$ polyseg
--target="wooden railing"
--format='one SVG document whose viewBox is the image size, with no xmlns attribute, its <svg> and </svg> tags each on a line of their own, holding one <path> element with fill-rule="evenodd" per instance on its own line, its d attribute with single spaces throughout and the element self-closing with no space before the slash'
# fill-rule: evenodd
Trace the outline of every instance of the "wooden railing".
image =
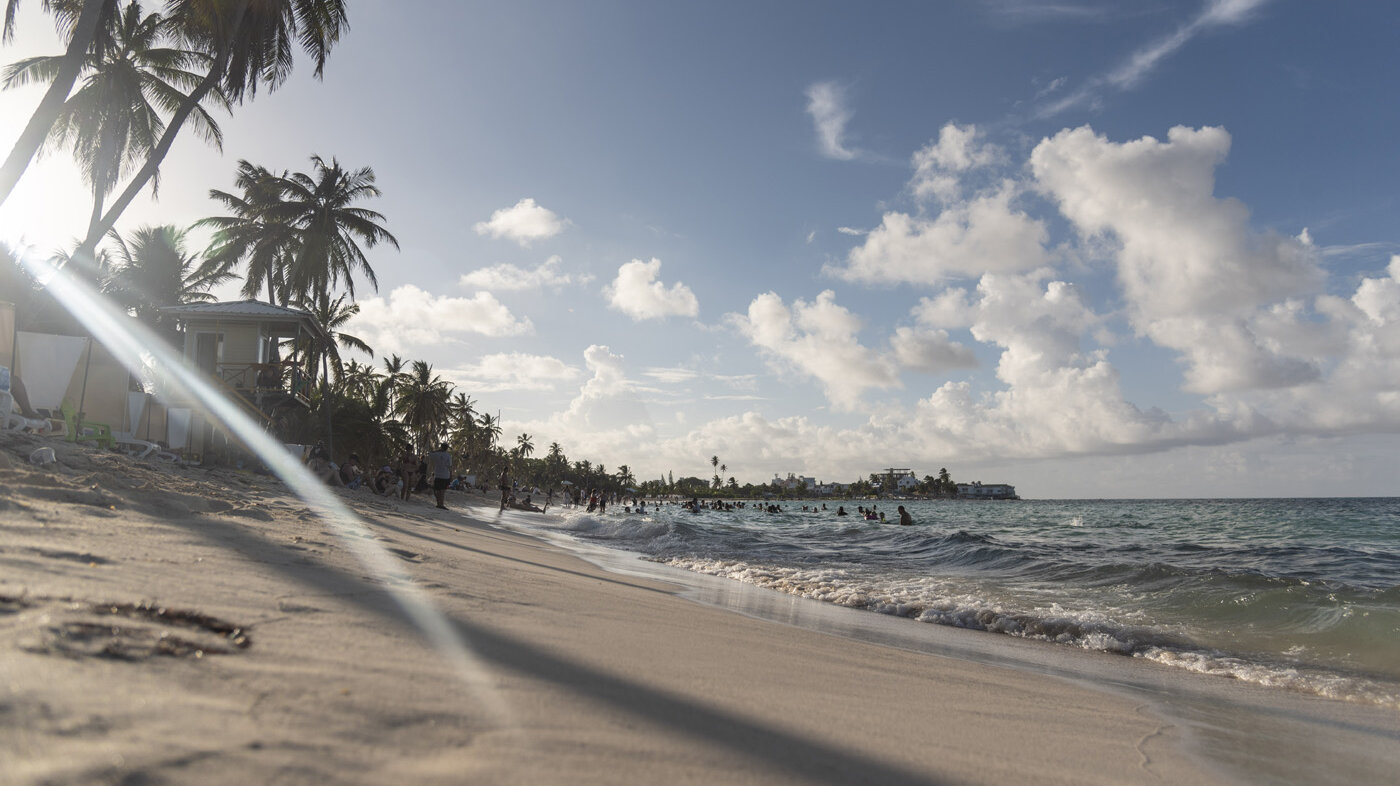
<svg viewBox="0 0 1400 786">
<path fill-rule="evenodd" d="M 294 399 L 304 406 L 310 406 L 310 396 L 315 380 L 303 371 L 298 364 L 289 361 L 277 363 L 223 363 L 218 366 L 219 377 L 230 389 L 257 399 L 259 393 L 281 393 Z"/>
</svg>

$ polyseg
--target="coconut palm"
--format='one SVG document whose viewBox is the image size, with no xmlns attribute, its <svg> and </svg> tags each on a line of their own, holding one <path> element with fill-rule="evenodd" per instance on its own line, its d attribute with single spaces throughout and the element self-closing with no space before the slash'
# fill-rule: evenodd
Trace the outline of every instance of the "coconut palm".
<svg viewBox="0 0 1400 786">
<path fill-rule="evenodd" d="M 67 48 L 45 94 L 0 169 L 0 205 L 5 202 L 30 162 L 45 142 L 86 61 L 88 51 L 98 44 L 97 31 L 104 26 L 104 21 L 115 13 L 116 0 L 44 0 L 44 8 L 55 16 L 62 36 L 68 40 Z M 3 35 L 5 42 L 12 39 L 19 0 L 8 0 L 6 4 Z M 96 238 L 91 246 L 96 247 Z"/>
<path fill-rule="evenodd" d="M 420 447 L 427 446 L 437 434 L 441 432 L 448 418 L 451 388 L 449 384 L 433 373 L 432 366 L 424 361 L 413 361 L 410 371 L 404 374 L 394 393 L 394 410 L 405 427 L 415 436 L 415 440 Z"/>
<path fill-rule="evenodd" d="M 185 246 L 185 232 L 169 225 L 141 227 L 126 238 L 114 231 L 110 236 L 112 242 L 113 267 L 104 291 L 144 323 L 174 339 L 176 330 L 173 322 L 162 317 L 160 307 L 213 300 L 209 290 L 229 275 L 208 262 L 201 262 L 197 254 L 187 252 Z"/>
<path fill-rule="evenodd" d="M 346 301 L 346 295 L 342 295 L 332 301 L 326 296 L 318 297 L 312 302 L 298 304 L 314 316 L 332 339 L 315 347 L 307 356 L 313 369 L 320 356 L 325 356 L 336 381 L 341 380 L 345 370 L 339 349 L 356 350 L 372 356 L 374 351 L 365 341 L 340 329 L 361 310 L 357 304 Z"/>
<path fill-rule="evenodd" d="M 145 159 L 166 127 L 161 112 L 172 112 L 186 97 L 184 92 L 200 81 L 207 54 L 165 46 L 173 31 L 170 21 L 156 12 L 145 16 L 139 3 L 131 1 L 112 17 L 109 25 L 98 33 L 103 45 L 90 51 L 85 59 L 83 85 L 64 103 L 48 134 L 48 148 L 70 148 L 93 197 L 89 230 L 100 221 L 105 197 L 115 188 L 129 168 Z M 63 67 L 64 56 L 39 56 L 22 60 L 4 69 L 4 88 L 54 80 Z M 196 105 L 189 122 L 201 137 L 221 148 L 222 136 L 217 124 L 204 108 Z M 205 99 L 227 109 L 228 102 L 217 88 L 209 92 Z M 151 182 L 158 187 L 158 169 Z"/>
<path fill-rule="evenodd" d="M 242 262 L 246 264 L 245 283 L 241 293 L 246 297 L 255 297 L 266 287 L 268 302 L 285 306 L 292 298 L 285 284 L 287 261 L 296 243 L 295 227 L 273 217 L 282 202 L 276 176 L 265 168 L 240 159 L 235 182 L 242 195 L 213 189 L 209 192 L 210 198 L 223 205 L 232 215 L 208 217 L 196 223 L 196 227 L 211 228 L 215 231 L 206 256 L 230 270 Z"/>
<path fill-rule="evenodd" d="M 371 248 L 383 241 L 398 248 L 397 239 L 379 224 L 385 219 L 380 213 L 352 204 L 360 200 L 381 195 L 370 166 L 347 172 L 334 157 L 329 165 L 318 155 L 312 155 L 313 174 L 297 172 L 277 178 L 272 185 L 280 190 L 281 198 L 269 219 L 296 228 L 295 243 L 286 261 L 285 284 L 295 296 L 327 291 L 343 282 L 347 292 L 354 297 L 354 274 L 359 271 L 377 291 L 377 279 L 359 243 Z"/>
<path fill-rule="evenodd" d="M 529 458 L 533 453 L 534 448 L 532 435 L 526 433 L 521 433 L 517 439 L 517 448 L 522 458 Z"/>
<path fill-rule="evenodd" d="M 316 61 L 314 76 L 321 78 L 328 53 L 348 26 L 344 0 L 169 0 L 168 7 L 185 45 L 209 55 L 209 71 L 170 116 L 165 129 L 144 164 L 86 237 L 78 252 L 91 254 L 103 234 L 107 232 L 155 173 L 187 119 L 211 91 L 219 88 L 230 101 L 239 102 L 255 95 L 259 85 L 273 91 L 291 74 L 294 62 L 293 50 L 298 45 Z"/>
</svg>

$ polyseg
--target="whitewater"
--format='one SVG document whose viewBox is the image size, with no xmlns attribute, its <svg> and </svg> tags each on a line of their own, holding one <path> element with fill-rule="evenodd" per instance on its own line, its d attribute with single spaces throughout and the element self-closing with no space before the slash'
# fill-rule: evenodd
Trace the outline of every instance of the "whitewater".
<svg viewBox="0 0 1400 786">
<path fill-rule="evenodd" d="M 1400 498 L 1338 499 L 979 501 L 783 501 L 779 513 L 763 509 L 773 503 L 748 501 L 741 507 L 692 513 L 677 504 L 648 504 L 643 514 L 612 505 L 604 515 L 560 507 L 528 525 L 595 546 L 635 553 L 647 560 L 825 602 L 930 623 L 978 630 L 1145 659 L 1177 668 L 1400 710 Z M 875 506 L 888 520 L 863 520 L 856 506 Z M 899 527 L 895 504 L 906 505 L 915 525 Z"/>
</svg>

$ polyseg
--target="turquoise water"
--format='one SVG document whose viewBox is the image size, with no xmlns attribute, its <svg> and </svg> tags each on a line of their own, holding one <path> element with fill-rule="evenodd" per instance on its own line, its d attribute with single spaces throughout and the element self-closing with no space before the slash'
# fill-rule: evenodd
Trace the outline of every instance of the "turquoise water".
<svg viewBox="0 0 1400 786">
<path fill-rule="evenodd" d="M 1190 670 L 1400 709 L 1400 498 L 1370 499 L 906 502 L 916 524 L 908 528 L 857 517 L 835 515 L 836 503 L 786 505 L 780 514 L 751 508 L 690 514 L 677 506 L 651 507 L 642 515 L 611 507 L 603 517 L 562 508 L 562 519 L 546 526 L 592 543 L 634 552 L 659 562 L 819 600 L 930 623 L 970 628 L 1143 658 Z M 875 505 L 896 521 L 895 504 L 876 501 Z"/>
</svg>

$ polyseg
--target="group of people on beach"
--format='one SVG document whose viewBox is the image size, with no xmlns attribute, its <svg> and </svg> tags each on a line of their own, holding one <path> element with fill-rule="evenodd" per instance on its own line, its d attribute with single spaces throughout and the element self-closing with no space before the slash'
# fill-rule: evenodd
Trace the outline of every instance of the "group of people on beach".
<svg viewBox="0 0 1400 786">
<path fill-rule="evenodd" d="M 344 462 L 338 465 L 331 462 L 329 452 L 319 440 L 307 454 L 305 462 L 314 475 L 327 482 L 354 490 L 366 487 L 383 496 L 395 496 L 404 501 L 409 501 L 413 492 L 431 489 L 434 493 L 437 508 L 446 510 L 445 493 L 455 482 L 460 489 L 463 481 L 461 477 L 454 478 L 452 456 L 446 443 L 441 444 L 438 449 L 421 456 L 409 444 L 404 444 L 396 465 L 385 464 L 371 476 L 364 469 L 357 453 L 351 453 Z"/>
</svg>

